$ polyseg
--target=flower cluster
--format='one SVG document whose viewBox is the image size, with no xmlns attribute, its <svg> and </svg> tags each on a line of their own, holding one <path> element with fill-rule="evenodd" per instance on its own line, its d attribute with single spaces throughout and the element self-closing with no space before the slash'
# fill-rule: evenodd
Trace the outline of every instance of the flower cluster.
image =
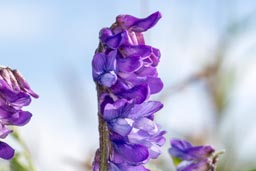
<svg viewBox="0 0 256 171">
<path fill-rule="evenodd" d="M 93 69 L 93 78 L 97 86 L 99 106 L 99 117 L 106 125 L 106 131 L 102 131 L 107 135 L 108 141 L 105 150 L 99 149 L 96 154 L 93 166 L 93 171 L 104 170 L 100 164 L 106 157 L 107 171 L 131 171 L 136 170 L 145 171 L 149 170 L 142 166 L 151 159 L 157 158 L 160 153 L 160 147 L 164 144 L 165 140 L 164 135 L 165 131 L 160 130 L 160 126 L 154 122 L 154 116 L 155 112 L 159 111 L 163 106 L 160 102 L 149 100 L 150 95 L 157 93 L 162 89 L 163 84 L 157 73 L 156 66 L 158 65 L 160 57 L 160 50 L 145 44 L 143 33 L 155 25 L 162 16 L 158 11 L 145 18 L 140 19 L 130 15 L 121 15 L 117 16 L 116 21 L 110 28 L 103 28 L 100 32 L 99 37 L 100 41 L 99 46 L 95 53 L 92 63 Z M 102 153 L 108 153 L 104 158 Z M 99 128 L 102 129 L 101 122 Z"/>
<path fill-rule="evenodd" d="M 217 159 L 219 155 L 223 153 L 224 152 L 215 153 L 215 149 L 211 146 L 208 145 L 204 146 L 193 146 L 190 142 L 183 140 L 182 140 L 175 139 L 171 140 L 171 147 L 169 150 L 170 155 L 174 158 L 175 164 L 177 164 L 177 171 L 215 171 Z"/>
<path fill-rule="evenodd" d="M 29 105 L 31 101 L 31 96 L 38 98 L 37 94 L 31 90 L 28 84 L 17 70 L 13 70 L 7 67 L 0 67 L 0 138 L 3 139 L 13 131 L 8 128 L 8 125 L 22 126 L 29 122 L 32 115 L 30 112 L 21 110 L 23 107 Z M 0 158 L 7 159 L 11 159 L 14 154 L 14 149 L 4 142 L 0 141 Z"/>
</svg>

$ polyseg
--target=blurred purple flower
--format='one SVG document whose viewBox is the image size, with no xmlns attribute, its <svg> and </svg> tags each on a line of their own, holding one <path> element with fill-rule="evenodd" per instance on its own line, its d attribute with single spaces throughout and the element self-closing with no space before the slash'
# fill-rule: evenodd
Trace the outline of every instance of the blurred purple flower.
<svg viewBox="0 0 256 171">
<path fill-rule="evenodd" d="M 30 112 L 22 110 L 22 107 L 29 105 L 31 101 L 31 97 L 39 98 L 37 94 L 31 90 L 29 85 L 22 76 L 17 70 L 13 70 L 7 67 L 0 67 L 0 138 L 2 139 L 12 132 L 8 127 L 8 125 L 22 126 L 28 123 L 32 115 Z M 11 159 L 14 154 L 14 150 L 10 146 L 5 143 L 0 141 L 0 158 L 7 159 Z"/>
<path fill-rule="evenodd" d="M 171 141 L 171 147 L 169 150 L 170 155 L 177 161 L 178 160 L 179 162 L 177 166 L 177 171 L 213 171 L 215 170 L 215 166 L 214 155 L 215 149 L 211 146 L 208 145 L 204 146 L 193 146 L 190 142 L 183 140 L 174 139 L 172 140 Z"/>
</svg>

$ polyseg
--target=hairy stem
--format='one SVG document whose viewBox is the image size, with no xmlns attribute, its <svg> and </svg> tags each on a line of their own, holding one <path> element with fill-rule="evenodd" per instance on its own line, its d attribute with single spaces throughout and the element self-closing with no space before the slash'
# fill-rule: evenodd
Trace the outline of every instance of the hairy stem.
<svg viewBox="0 0 256 171">
<path fill-rule="evenodd" d="M 106 121 L 102 118 L 102 115 L 100 107 L 100 96 L 104 90 L 101 86 L 97 85 L 98 101 L 98 111 L 99 129 L 99 140 L 100 140 L 99 144 L 100 160 L 99 167 L 99 171 L 106 171 L 108 170 L 108 166 L 109 150 L 109 133 Z"/>
</svg>

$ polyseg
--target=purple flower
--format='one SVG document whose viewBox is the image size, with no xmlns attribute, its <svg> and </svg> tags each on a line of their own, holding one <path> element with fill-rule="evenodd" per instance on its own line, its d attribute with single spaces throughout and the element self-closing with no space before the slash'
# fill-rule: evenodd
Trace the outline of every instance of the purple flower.
<svg viewBox="0 0 256 171">
<path fill-rule="evenodd" d="M 190 142 L 183 140 L 182 140 L 175 139 L 171 140 L 171 147 L 169 150 L 170 155 L 174 158 L 175 161 L 178 161 L 177 171 L 214 171 L 216 162 L 216 156 L 214 155 L 215 149 L 211 146 L 208 145 L 204 146 L 193 146 Z"/>
<path fill-rule="evenodd" d="M 149 171 L 143 165 L 147 163 L 150 159 L 154 159 L 158 157 L 160 153 L 160 147 L 164 144 L 165 140 L 163 136 L 166 132 L 161 130 L 160 126 L 154 122 L 154 114 L 164 106 L 160 102 L 149 100 L 151 94 L 157 93 L 163 88 L 163 84 L 161 80 L 158 76 L 157 67 L 160 57 L 160 52 L 158 49 L 145 44 L 143 32 L 153 27 L 161 17 L 161 13 L 157 12 L 145 18 L 141 19 L 128 15 L 121 15 L 116 18 L 116 22 L 109 28 L 102 28 L 99 35 L 100 42 L 92 61 L 92 72 L 93 78 L 97 86 L 99 105 L 99 120 L 100 136 L 109 137 L 109 140 L 101 140 L 100 143 L 101 148 L 97 151 L 93 165 L 93 171 L 104 171 L 107 167 L 109 171 Z"/>
<path fill-rule="evenodd" d="M 31 101 L 31 96 L 38 98 L 37 94 L 31 90 L 29 85 L 22 76 L 17 70 L 13 70 L 9 68 L 4 67 L 0 67 L 0 138 L 3 139 L 7 136 L 13 131 L 8 128 L 8 125 L 22 126 L 28 123 L 32 115 L 29 111 L 23 111 L 22 108 L 29 105 Z M 0 158 L 7 159 L 11 159 L 14 154 L 14 150 L 10 146 L 5 143 L 0 141 Z"/>
<path fill-rule="evenodd" d="M 164 144 L 165 140 L 163 136 L 166 132 L 160 130 L 160 126 L 158 125 L 152 120 L 155 112 L 159 111 L 163 106 L 160 102 L 156 101 L 149 101 L 138 104 L 134 103 L 133 100 L 119 99 L 115 101 L 106 93 L 101 96 L 101 108 L 102 118 L 107 122 L 110 133 L 110 137 L 112 144 L 112 153 L 111 151 L 112 156 L 110 160 L 111 162 L 116 164 L 125 163 L 129 165 L 134 165 L 143 164 L 147 163 L 149 159 L 153 159 L 157 158 L 160 154 L 160 147 Z"/>
<path fill-rule="evenodd" d="M 141 19 L 128 15 L 121 15 L 116 18 L 116 22 L 109 28 L 103 28 L 100 32 L 100 45 L 95 54 L 92 62 L 93 68 L 93 77 L 95 82 L 110 89 L 115 95 L 125 98 L 131 99 L 139 96 L 143 96 L 143 98 L 138 99 L 137 103 L 140 103 L 146 100 L 150 94 L 158 93 L 163 87 L 163 83 L 159 77 L 155 67 L 158 65 L 160 57 L 160 51 L 156 48 L 146 45 L 144 39 L 142 32 L 146 31 L 155 25 L 161 17 L 161 13 L 157 12 L 146 18 Z M 143 88 L 143 92 L 139 91 Z"/>
</svg>

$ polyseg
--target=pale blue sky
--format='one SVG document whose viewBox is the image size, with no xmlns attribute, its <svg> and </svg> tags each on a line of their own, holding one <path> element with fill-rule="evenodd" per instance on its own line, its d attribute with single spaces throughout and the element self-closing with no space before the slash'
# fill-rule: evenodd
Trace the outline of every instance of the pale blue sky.
<svg viewBox="0 0 256 171">
<path fill-rule="evenodd" d="M 20 70 L 29 82 L 34 90 L 39 93 L 40 99 L 34 100 L 29 108 L 34 114 L 31 123 L 24 128 L 24 135 L 31 147 L 37 163 L 42 171 L 53 171 L 57 170 L 70 171 L 76 169 L 61 165 L 66 156 L 81 160 L 85 157 L 87 152 L 97 147 L 97 137 L 96 94 L 91 76 L 91 60 L 98 43 L 98 31 L 103 27 L 110 26 L 118 14 L 130 14 L 140 17 L 144 17 L 155 11 L 160 11 L 163 16 L 158 25 L 145 35 L 149 43 L 161 50 L 162 56 L 159 72 L 166 86 L 174 84 L 184 79 L 201 68 L 204 64 L 211 60 L 221 34 L 229 20 L 239 19 L 253 12 L 255 19 L 256 1 L 248 0 L 238 0 L 234 1 L 228 0 L 147 0 L 110 0 L 106 1 L 102 0 L 86 1 L 82 0 L 70 1 L 18 1 L 6 2 L 0 1 L 0 64 Z M 196 85 L 175 96 L 166 102 L 166 107 L 159 115 L 159 119 L 168 130 L 179 129 L 185 132 L 193 129 L 197 130 L 202 128 L 202 122 L 209 122 L 209 117 L 205 116 L 209 108 L 204 100 L 204 95 L 200 89 L 200 85 Z M 254 113 L 256 109 L 253 105 L 244 102 L 248 96 L 244 96 L 245 89 L 251 95 L 250 100 L 256 100 L 256 93 L 252 85 L 256 85 L 256 80 L 250 79 L 256 76 L 255 65 L 256 67 L 255 50 L 248 50 L 256 45 L 255 29 L 249 28 L 247 32 L 242 34 L 232 45 L 231 49 L 228 53 L 228 61 L 238 69 L 241 81 L 233 95 L 238 99 L 243 96 L 243 103 L 235 100 L 234 104 L 242 104 L 240 109 L 231 108 L 238 113 L 234 123 L 241 119 L 241 114 L 248 110 L 248 117 L 255 119 Z M 184 117 L 189 118 L 188 126 L 184 127 Z M 250 138 L 250 142 L 256 142 L 255 133 Z M 246 50 L 246 59 L 241 57 Z M 255 126 L 244 131 L 255 130 Z M 250 151 L 251 147 L 243 151 Z M 52 154 L 49 160 L 48 153 Z M 249 121 L 245 120 L 244 125 Z"/>
</svg>

